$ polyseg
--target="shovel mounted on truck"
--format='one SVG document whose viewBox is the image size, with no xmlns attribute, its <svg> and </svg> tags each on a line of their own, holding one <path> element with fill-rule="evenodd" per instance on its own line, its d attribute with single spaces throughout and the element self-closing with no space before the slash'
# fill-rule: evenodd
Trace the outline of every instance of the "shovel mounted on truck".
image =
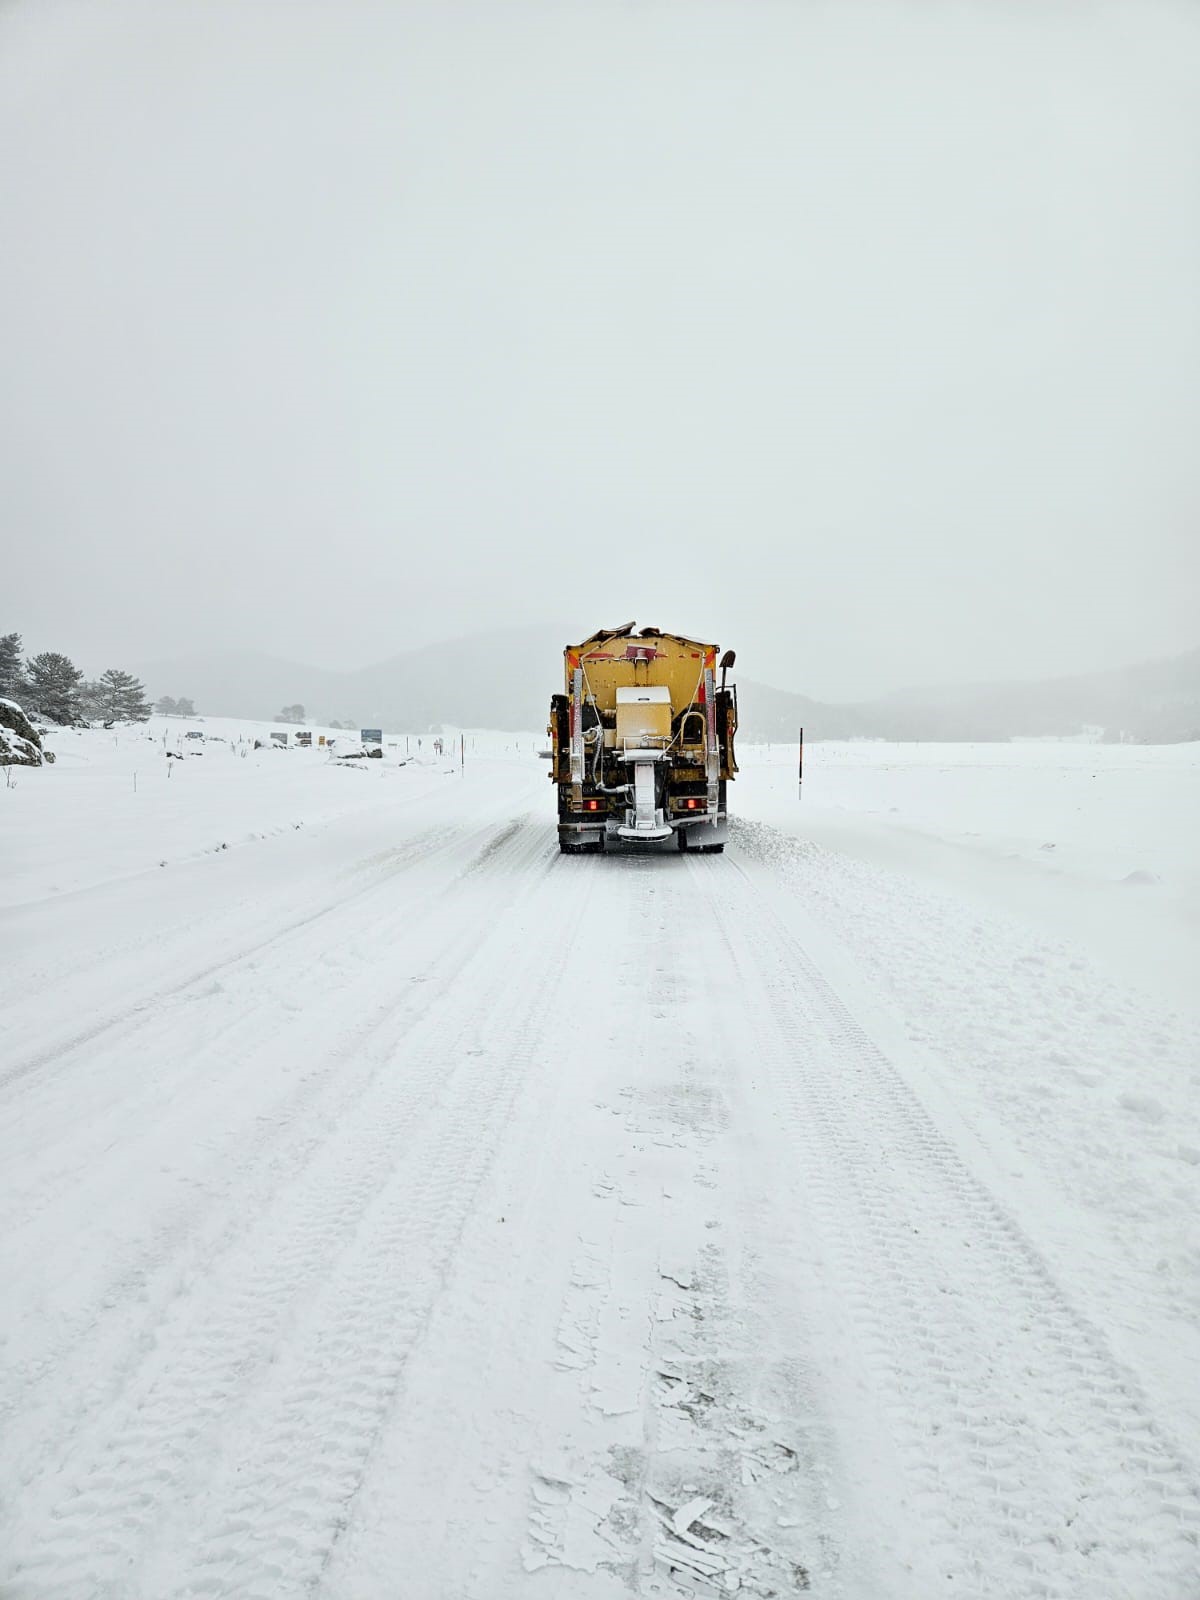
<svg viewBox="0 0 1200 1600">
<path fill-rule="evenodd" d="M 727 838 L 726 786 L 738 771 L 733 748 L 738 716 L 736 688 L 725 681 L 736 657 L 730 649 L 718 660 L 718 647 L 631 623 L 616 630 L 602 630 L 564 651 L 564 693 L 553 695 L 550 708 L 551 778 L 558 787 L 558 842 L 563 853 L 603 850 L 611 840 L 642 846 L 674 837 L 679 849 L 722 852 Z"/>
</svg>

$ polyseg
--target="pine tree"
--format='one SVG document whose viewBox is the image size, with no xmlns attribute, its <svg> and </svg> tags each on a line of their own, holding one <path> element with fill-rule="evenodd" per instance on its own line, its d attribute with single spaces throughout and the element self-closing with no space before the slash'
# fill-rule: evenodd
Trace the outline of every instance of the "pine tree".
<svg viewBox="0 0 1200 1600">
<path fill-rule="evenodd" d="M 150 708 L 145 698 L 144 686 L 133 675 L 118 669 L 108 669 L 96 683 L 99 710 L 95 713 L 107 721 L 144 721 L 150 716 Z"/>
<path fill-rule="evenodd" d="M 187 697 L 180 697 L 176 703 L 176 714 L 183 717 L 195 717 L 196 713 L 193 701 Z"/>
<path fill-rule="evenodd" d="M 99 682 L 95 680 L 86 680 L 80 685 L 78 701 L 78 715 L 83 721 L 90 722 L 107 717 L 104 693 Z"/>
<path fill-rule="evenodd" d="M 20 703 L 27 692 L 28 686 L 22 661 L 23 650 L 21 636 L 16 632 L 0 636 L 0 697 Z"/>
<path fill-rule="evenodd" d="M 29 684 L 27 698 L 33 714 L 62 725 L 72 725 L 81 716 L 81 687 L 84 675 L 64 654 L 49 651 L 40 653 L 29 661 L 27 668 Z"/>
<path fill-rule="evenodd" d="M 179 703 L 173 698 L 169 696 L 162 696 L 155 702 L 153 710 L 158 714 L 170 716 L 179 714 Z"/>
</svg>

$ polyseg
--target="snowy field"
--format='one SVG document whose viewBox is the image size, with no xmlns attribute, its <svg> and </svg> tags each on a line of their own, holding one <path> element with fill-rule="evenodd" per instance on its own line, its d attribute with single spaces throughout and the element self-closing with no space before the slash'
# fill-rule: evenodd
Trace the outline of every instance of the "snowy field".
<svg viewBox="0 0 1200 1600">
<path fill-rule="evenodd" d="M 1195 994 L 1200 946 L 1200 747 L 813 745 L 798 804 L 794 750 L 744 749 L 726 855 L 560 856 L 537 734 L 466 734 L 466 761 L 390 737 L 383 761 L 339 764 L 318 751 L 252 750 L 253 724 L 153 722 L 148 730 L 57 735 L 54 767 L 15 771 L 0 792 L 3 1059 L 0 1063 L 0 1598 L 324 1597 L 337 1600 L 585 1600 L 810 1594 L 840 1600 L 1195 1600 L 1200 1593 L 1200 1021 Z M 167 759 L 185 725 L 205 728 L 204 755 Z"/>
</svg>

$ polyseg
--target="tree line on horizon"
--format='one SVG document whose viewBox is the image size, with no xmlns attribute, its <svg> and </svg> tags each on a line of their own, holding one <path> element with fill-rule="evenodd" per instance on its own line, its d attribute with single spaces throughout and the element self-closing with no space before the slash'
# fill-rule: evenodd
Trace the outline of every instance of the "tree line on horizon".
<svg viewBox="0 0 1200 1600">
<path fill-rule="evenodd" d="M 75 726 L 91 722 L 146 721 L 152 713 L 143 685 L 132 673 L 110 667 L 96 679 L 90 681 L 68 656 L 58 651 L 44 651 L 26 658 L 20 633 L 13 632 L 0 636 L 0 697 L 17 703 L 32 717 L 63 726 Z M 196 715 L 191 700 L 163 696 L 152 709 L 167 715 Z"/>
<path fill-rule="evenodd" d="M 57 651 L 46 651 L 26 657 L 20 633 L 0 634 L 0 697 L 18 704 L 30 717 L 62 726 L 80 726 L 93 722 L 146 721 L 153 712 L 163 716 L 196 717 L 196 708 L 191 697 L 162 696 L 150 706 L 142 681 L 122 669 L 109 668 L 95 680 L 89 680 L 67 655 Z M 276 720 L 301 725 L 307 720 L 304 704 L 298 703 L 282 707 Z M 351 729 L 359 725 L 352 720 L 333 720 L 326 725 L 339 729 Z"/>
</svg>

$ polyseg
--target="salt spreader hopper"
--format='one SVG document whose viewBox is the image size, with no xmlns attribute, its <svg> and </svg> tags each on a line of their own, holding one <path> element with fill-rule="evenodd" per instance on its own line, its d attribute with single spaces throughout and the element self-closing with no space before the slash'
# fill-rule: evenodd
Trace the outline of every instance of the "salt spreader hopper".
<svg viewBox="0 0 1200 1600">
<path fill-rule="evenodd" d="M 613 630 L 601 630 L 565 650 L 565 692 L 552 696 L 550 713 L 551 777 L 558 787 L 558 829 L 560 849 L 568 853 L 604 849 L 610 839 L 642 846 L 675 837 L 679 850 L 723 851 L 727 836 L 726 785 L 738 772 L 733 747 L 737 721 L 736 688 L 725 681 L 736 656 L 728 650 L 718 663 L 718 646 L 632 624 Z"/>
</svg>

